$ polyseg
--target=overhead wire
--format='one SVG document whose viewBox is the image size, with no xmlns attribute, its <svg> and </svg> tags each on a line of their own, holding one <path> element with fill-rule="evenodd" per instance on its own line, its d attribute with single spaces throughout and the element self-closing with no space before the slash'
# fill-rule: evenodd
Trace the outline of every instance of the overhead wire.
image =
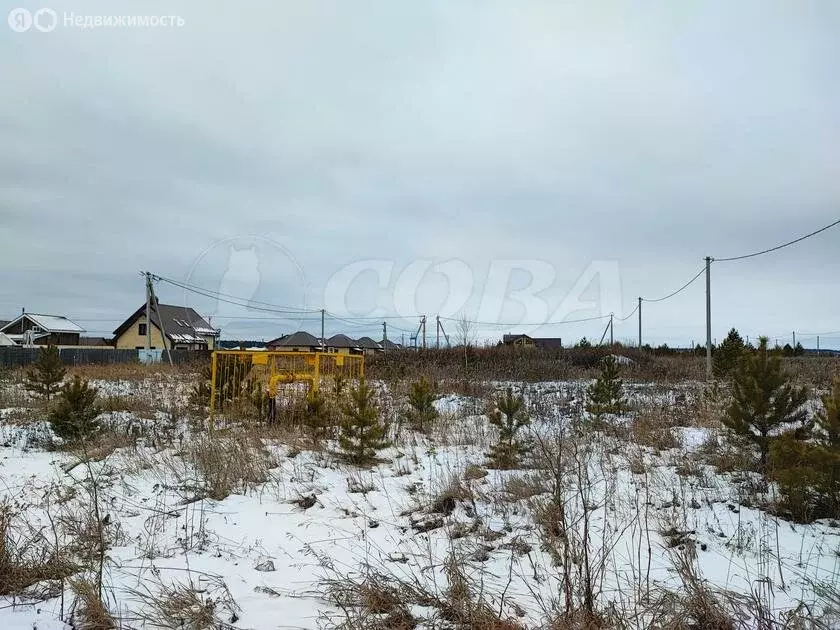
<svg viewBox="0 0 840 630">
<path fill-rule="evenodd" d="M 661 302 L 669 299 L 675 296 L 680 293 L 687 288 L 692 284 L 702 275 L 705 270 L 705 265 L 701 270 L 687 282 L 675 291 L 663 297 L 654 299 L 646 298 L 642 298 L 642 302 L 648 302 L 652 303 Z"/>
<path fill-rule="evenodd" d="M 807 239 L 827 230 L 835 226 L 840 225 L 840 219 L 837 220 L 821 228 L 803 236 L 783 244 L 760 251 L 743 255 L 724 258 L 714 258 L 714 262 L 725 262 L 741 260 L 754 257 L 779 250 Z"/>
<path fill-rule="evenodd" d="M 303 314 L 320 313 L 322 309 L 303 309 L 292 307 L 284 306 L 252 299 L 244 298 L 200 287 L 155 274 L 151 274 L 153 278 L 196 293 L 215 298 L 224 297 L 244 303 L 237 305 L 258 310 L 264 310 L 251 306 L 254 304 L 271 307 L 270 312 L 287 313 L 299 313 Z"/>
<path fill-rule="evenodd" d="M 288 315 L 322 313 L 335 320 L 361 328 L 365 328 L 364 321 L 379 322 L 390 320 L 407 320 L 401 316 L 370 316 L 346 318 L 338 316 L 321 309 L 297 309 L 254 300 L 250 300 L 176 281 L 170 278 L 153 274 L 154 278 L 191 292 L 226 303 L 252 310 Z M 528 324 L 523 322 L 493 322 L 441 316 L 438 319 L 452 322 L 465 321 L 472 325 L 490 327 L 533 325 L 547 326 L 579 323 L 602 320 L 612 317 L 623 323 L 639 310 L 638 304 L 629 314 L 620 318 L 615 318 L 612 314 L 573 319 L 569 319 Z M 782 249 L 810 238 L 840 224 L 840 219 L 803 236 L 770 248 L 748 254 L 722 258 L 711 258 L 716 262 L 726 262 L 742 260 L 758 256 Z M 673 292 L 658 298 L 641 298 L 641 302 L 654 303 L 663 302 L 676 296 L 693 284 L 706 270 L 705 264 L 692 278 Z M 392 329 L 413 333 L 411 330 L 392 325 Z M 833 333 L 806 333 L 805 336 L 829 335 Z M 265 319 L 297 319 L 304 322 L 303 318 L 286 317 Z M 244 319 L 233 316 L 218 316 L 219 318 Z M 307 321 L 314 321 L 319 318 L 306 318 Z M 78 320 L 82 321 L 97 321 L 95 320 Z"/>
</svg>

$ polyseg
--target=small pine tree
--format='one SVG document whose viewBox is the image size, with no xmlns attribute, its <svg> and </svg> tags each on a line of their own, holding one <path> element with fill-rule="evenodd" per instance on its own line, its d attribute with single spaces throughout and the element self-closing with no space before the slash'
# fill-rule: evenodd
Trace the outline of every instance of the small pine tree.
<svg viewBox="0 0 840 630">
<path fill-rule="evenodd" d="M 386 438 L 386 428 L 380 421 L 380 412 L 374 400 L 374 393 L 363 379 L 358 386 L 350 389 L 350 399 L 343 409 L 344 416 L 339 437 L 339 444 L 347 460 L 358 465 L 363 465 L 375 461 L 377 450 L 384 448 L 388 445 Z"/>
<path fill-rule="evenodd" d="M 433 405 L 436 395 L 434 386 L 424 378 L 419 379 L 421 380 L 412 383 L 408 401 L 410 406 L 405 414 L 405 418 L 409 425 L 414 429 L 423 432 L 429 429 L 430 425 L 439 415 L 437 410 Z"/>
<path fill-rule="evenodd" d="M 343 396 L 346 385 L 346 379 L 340 372 L 334 376 L 332 391 L 335 397 L 339 398 Z"/>
<path fill-rule="evenodd" d="M 63 386 L 58 403 L 51 412 L 49 418 L 53 432 L 59 437 L 70 442 L 79 442 L 88 438 L 98 431 L 99 428 L 95 418 L 100 414 L 100 410 L 96 404 L 97 390 L 86 381 L 81 380 L 79 376 L 75 376 L 72 381 Z"/>
<path fill-rule="evenodd" d="M 716 378 L 726 378 L 738 364 L 745 352 L 745 345 L 743 339 L 734 327 L 729 332 L 727 336 L 717 349 L 713 356 L 713 373 Z"/>
<path fill-rule="evenodd" d="M 581 340 L 574 346 L 577 348 L 585 349 L 592 348 L 592 344 L 585 336 L 581 338 Z"/>
<path fill-rule="evenodd" d="M 499 430 L 499 439 L 488 454 L 489 466 L 500 469 L 511 469 L 517 467 L 526 449 L 521 441 L 517 439 L 517 433 L 522 427 L 527 426 L 530 422 L 522 397 L 513 395 L 512 388 L 508 388 L 505 393 L 495 401 L 494 408 L 488 416 L 489 422 Z"/>
<path fill-rule="evenodd" d="M 606 414 L 620 414 L 626 405 L 623 395 L 623 382 L 619 377 L 620 367 L 614 356 L 608 355 L 601 360 L 601 372 L 596 381 L 587 388 L 587 398 L 586 411 L 599 419 Z"/>
<path fill-rule="evenodd" d="M 784 433 L 785 427 L 794 423 L 803 423 L 807 416 L 803 407 L 807 399 L 807 389 L 792 385 L 788 376 L 782 369 L 780 356 L 767 350 L 767 339 L 762 337 L 756 353 L 745 356 L 733 372 L 732 400 L 722 421 L 731 430 L 756 444 L 759 449 L 762 469 L 766 469 L 771 437 Z M 804 425 L 796 429 L 802 433 L 808 429 Z"/>
<path fill-rule="evenodd" d="M 817 415 L 815 421 L 815 430 L 820 459 L 824 463 L 821 467 L 822 476 L 821 483 L 821 491 L 826 500 L 828 512 L 827 516 L 834 518 L 840 518 L 840 378 L 835 378 L 832 391 L 828 394 L 822 397 L 823 409 Z"/>
<path fill-rule="evenodd" d="M 311 430 L 315 438 L 325 438 L 330 434 L 333 424 L 326 399 L 320 391 L 312 390 L 307 395 L 304 410 L 304 423 L 307 428 Z"/>
<path fill-rule="evenodd" d="M 806 523 L 819 518 L 840 518 L 840 378 L 835 380 L 831 393 L 822 397 L 823 407 L 815 416 L 813 442 L 796 439 L 795 432 L 789 432 L 779 439 L 773 441 L 770 452 L 771 470 L 774 478 L 778 483 L 783 505 L 795 519 Z"/>
<path fill-rule="evenodd" d="M 25 377 L 25 388 L 49 401 L 61 388 L 61 384 L 65 376 L 66 370 L 61 360 L 57 347 L 52 345 L 40 348 L 37 361 L 27 370 Z"/>
</svg>

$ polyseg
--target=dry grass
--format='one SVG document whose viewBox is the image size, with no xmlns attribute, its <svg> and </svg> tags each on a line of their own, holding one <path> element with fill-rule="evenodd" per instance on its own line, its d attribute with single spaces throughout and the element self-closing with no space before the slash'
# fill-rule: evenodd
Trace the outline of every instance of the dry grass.
<svg viewBox="0 0 840 630">
<path fill-rule="evenodd" d="M 544 476 L 534 473 L 523 475 L 517 475 L 509 477 L 503 484 L 503 492 L 511 499 L 515 501 L 532 499 L 531 498 L 551 491 L 549 480 Z"/>
<path fill-rule="evenodd" d="M 219 501 L 231 494 L 245 494 L 250 488 L 269 480 L 270 470 L 278 465 L 275 456 L 263 445 L 262 441 L 245 432 L 238 431 L 225 434 L 193 436 L 185 446 L 183 457 L 196 468 L 205 496 Z"/>
<path fill-rule="evenodd" d="M 144 590 L 130 592 L 146 606 L 140 616 L 147 627 L 170 629 L 201 630 L 229 628 L 238 621 L 240 608 L 233 598 L 223 580 L 218 576 L 204 575 L 205 586 L 199 587 L 191 579 L 185 583 L 177 582 L 170 584 L 157 583 L 154 589 L 144 586 Z"/>
<path fill-rule="evenodd" d="M 660 451 L 678 448 L 680 444 L 672 430 L 673 420 L 666 407 L 648 408 L 639 411 L 633 421 L 631 429 L 631 435 L 633 442 L 639 445 L 650 447 Z"/>
<path fill-rule="evenodd" d="M 469 464 L 466 468 L 463 476 L 465 481 L 472 481 L 479 480 L 484 478 L 488 476 L 488 471 L 484 468 L 478 465 L 474 464 Z"/>
<path fill-rule="evenodd" d="M 678 591 L 662 589 L 651 597 L 651 601 L 645 612 L 651 618 L 649 627 L 661 628 L 665 630 L 731 630 L 747 626 L 746 622 L 749 615 L 738 614 L 738 605 L 746 602 L 734 600 L 731 594 L 715 591 L 703 580 L 698 576 L 689 554 L 684 552 L 673 552 L 672 557 L 674 568 L 682 583 L 682 589 Z"/>
<path fill-rule="evenodd" d="M 98 404 L 102 412 L 110 413 L 115 412 L 130 412 L 141 417 L 154 417 L 154 407 L 150 399 L 143 396 L 133 395 L 107 395 L 98 397 Z"/>
<path fill-rule="evenodd" d="M 472 583 L 462 569 L 463 563 L 451 557 L 445 563 L 446 585 L 438 591 L 423 581 L 370 570 L 359 580 L 344 576 L 325 582 L 327 599 L 341 612 L 341 617 L 325 620 L 324 627 L 344 630 L 409 630 L 417 627 L 452 628 L 460 630 L 522 630 L 524 626 L 512 619 L 504 618 L 498 610 L 488 604 L 489 595 L 484 588 Z M 428 618 L 416 618 L 411 611 L 412 606 L 431 610 Z"/>
<path fill-rule="evenodd" d="M 474 505 L 475 499 L 473 491 L 456 476 L 452 476 L 449 480 L 436 495 L 432 499 L 427 507 L 427 512 L 448 515 L 452 513 L 460 502 L 468 502 Z"/>
<path fill-rule="evenodd" d="M 69 366 L 67 376 L 71 378 L 76 375 L 86 380 L 117 380 L 140 381 L 147 379 L 158 380 L 162 378 L 189 378 L 201 371 L 201 365 L 197 363 L 171 366 L 167 363 L 145 365 L 138 363 L 116 363 L 112 364 L 98 364 Z"/>
<path fill-rule="evenodd" d="M 116 628 L 117 624 L 113 616 L 109 611 L 99 595 L 99 590 L 92 580 L 81 577 L 69 580 L 69 584 L 76 597 L 73 627 L 79 630 L 110 630 Z"/>
<path fill-rule="evenodd" d="M 9 505 L 3 504 L 0 508 L 0 595 L 20 595 L 39 582 L 64 579 L 76 572 L 78 568 L 61 550 L 57 550 L 39 531 L 34 531 L 23 523 L 16 521 L 14 513 Z"/>
</svg>

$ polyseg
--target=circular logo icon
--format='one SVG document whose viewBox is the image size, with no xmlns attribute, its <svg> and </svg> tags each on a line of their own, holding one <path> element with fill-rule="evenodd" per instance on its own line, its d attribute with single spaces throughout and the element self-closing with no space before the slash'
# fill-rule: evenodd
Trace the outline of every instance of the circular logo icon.
<svg viewBox="0 0 840 630">
<path fill-rule="evenodd" d="M 58 18 L 56 12 L 48 8 L 42 8 L 35 12 L 33 19 L 33 23 L 36 29 L 45 33 L 52 32 L 56 27 Z"/>
<path fill-rule="evenodd" d="M 28 31 L 31 27 L 33 22 L 32 14 L 25 8 L 15 8 L 10 11 L 8 15 L 8 26 L 14 31 L 20 33 Z"/>
<path fill-rule="evenodd" d="M 309 319 L 315 317 L 306 304 L 307 281 L 301 266 L 286 248 L 268 237 L 254 235 L 230 237 L 213 243 L 196 257 L 180 287 L 183 292 L 183 304 L 192 308 L 205 318 L 209 317 L 214 328 L 222 329 L 222 338 L 247 339 L 273 338 L 299 329 L 309 323 Z"/>
</svg>

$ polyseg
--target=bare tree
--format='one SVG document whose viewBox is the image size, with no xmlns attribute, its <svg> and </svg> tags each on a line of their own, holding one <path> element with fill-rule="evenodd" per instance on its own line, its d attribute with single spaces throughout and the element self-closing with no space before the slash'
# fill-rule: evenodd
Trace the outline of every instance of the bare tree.
<svg viewBox="0 0 840 630">
<path fill-rule="evenodd" d="M 475 331 L 473 322 L 469 320 L 464 313 L 458 321 L 456 327 L 456 338 L 458 343 L 463 346 L 465 363 L 465 375 L 468 369 L 468 349 L 474 341 L 475 335 Z"/>
</svg>

